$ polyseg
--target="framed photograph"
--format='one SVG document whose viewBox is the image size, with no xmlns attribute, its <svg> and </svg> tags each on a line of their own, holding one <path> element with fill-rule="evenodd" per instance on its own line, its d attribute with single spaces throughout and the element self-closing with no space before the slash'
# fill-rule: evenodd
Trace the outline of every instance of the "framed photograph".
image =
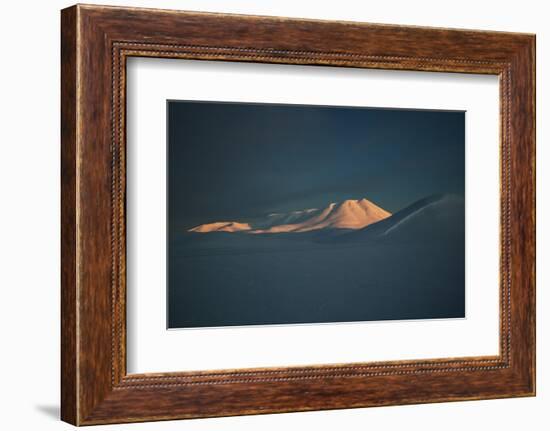
<svg viewBox="0 0 550 431">
<path fill-rule="evenodd" d="M 465 174 L 465 112 L 450 111 L 183 101 L 168 101 L 168 188 L 167 287 L 168 329 L 263 325 L 465 318 Z"/>
<path fill-rule="evenodd" d="M 529 34 L 428 28 L 82 5 L 62 10 L 62 374 L 61 419 L 76 425 L 83 425 L 528 396 L 535 395 L 535 36 Z"/>
</svg>

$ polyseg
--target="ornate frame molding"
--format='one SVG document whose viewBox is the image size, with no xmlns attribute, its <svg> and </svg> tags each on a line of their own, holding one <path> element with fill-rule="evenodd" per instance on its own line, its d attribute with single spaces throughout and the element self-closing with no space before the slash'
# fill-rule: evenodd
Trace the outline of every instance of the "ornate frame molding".
<svg viewBox="0 0 550 431">
<path fill-rule="evenodd" d="M 375 25 L 78 5 L 62 11 L 62 270 L 62 419 L 74 424 L 90 424 L 383 405 L 534 395 L 535 368 L 534 283 L 534 35 Z M 501 210 L 500 355 L 493 357 L 444 358 L 431 360 L 343 364 L 319 366 L 126 375 L 125 192 L 126 59 L 131 56 L 195 59 L 492 74 L 500 76 L 501 132 Z M 300 42 L 311 33 L 317 35 L 320 42 Z M 257 35 L 255 29 L 270 29 Z"/>
</svg>

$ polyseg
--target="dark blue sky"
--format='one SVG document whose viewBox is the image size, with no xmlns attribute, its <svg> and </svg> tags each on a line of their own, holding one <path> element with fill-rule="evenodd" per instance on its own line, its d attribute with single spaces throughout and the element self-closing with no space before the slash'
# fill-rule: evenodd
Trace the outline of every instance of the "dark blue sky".
<svg viewBox="0 0 550 431">
<path fill-rule="evenodd" d="M 397 211 L 419 199 L 437 193 L 464 194 L 465 147 L 464 142 L 465 112 L 290 105 L 168 101 L 168 160 L 169 224 L 176 230 L 186 229 L 201 223 L 235 220 L 278 212 L 325 206 L 331 202 L 365 197 L 391 212 Z"/>
</svg>

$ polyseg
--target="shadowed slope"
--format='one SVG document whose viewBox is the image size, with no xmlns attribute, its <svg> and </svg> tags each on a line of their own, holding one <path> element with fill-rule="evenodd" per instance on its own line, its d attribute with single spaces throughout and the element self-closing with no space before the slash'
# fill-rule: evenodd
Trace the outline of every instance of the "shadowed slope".
<svg viewBox="0 0 550 431">
<path fill-rule="evenodd" d="M 353 242 L 374 239 L 392 239 L 424 241 L 464 236 L 465 224 L 465 211 L 464 198 L 453 195 L 435 195 L 420 200 L 377 223 L 368 226 L 362 229 L 347 233 L 334 238 L 337 241 L 346 241 Z"/>
</svg>

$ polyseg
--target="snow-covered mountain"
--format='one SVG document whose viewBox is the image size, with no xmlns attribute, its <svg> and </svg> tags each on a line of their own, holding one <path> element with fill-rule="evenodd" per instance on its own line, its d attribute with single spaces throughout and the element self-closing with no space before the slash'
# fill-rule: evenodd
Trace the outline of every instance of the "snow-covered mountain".
<svg viewBox="0 0 550 431">
<path fill-rule="evenodd" d="M 299 323 L 380 320 L 445 318 L 465 317 L 465 209 L 463 196 L 440 195 L 423 198 L 392 214 L 365 200 L 346 201 L 321 208 L 268 215 L 262 218 L 204 224 L 193 228 L 191 232 L 174 232 L 169 243 L 168 277 L 174 288 L 169 290 L 169 306 L 200 300 L 206 310 L 228 310 L 227 319 L 235 324 L 240 315 L 263 324 L 271 324 L 269 311 L 275 306 L 284 311 L 285 320 Z M 181 318 L 173 327 L 185 327 L 193 318 L 195 310 L 190 305 L 186 312 L 178 313 Z M 206 320 L 203 326 L 216 326 Z M 339 299 L 334 299 L 335 289 Z"/>
<path fill-rule="evenodd" d="M 205 233 L 214 232 L 240 232 L 252 234 L 299 233 L 328 229 L 339 229 L 356 230 L 361 229 L 385 219 L 392 215 L 388 212 L 365 198 L 358 200 L 346 200 L 340 203 L 332 203 L 321 209 L 308 209 L 286 213 L 274 213 L 262 218 L 251 221 L 225 221 L 203 224 L 190 229 L 189 232 Z"/>
</svg>

